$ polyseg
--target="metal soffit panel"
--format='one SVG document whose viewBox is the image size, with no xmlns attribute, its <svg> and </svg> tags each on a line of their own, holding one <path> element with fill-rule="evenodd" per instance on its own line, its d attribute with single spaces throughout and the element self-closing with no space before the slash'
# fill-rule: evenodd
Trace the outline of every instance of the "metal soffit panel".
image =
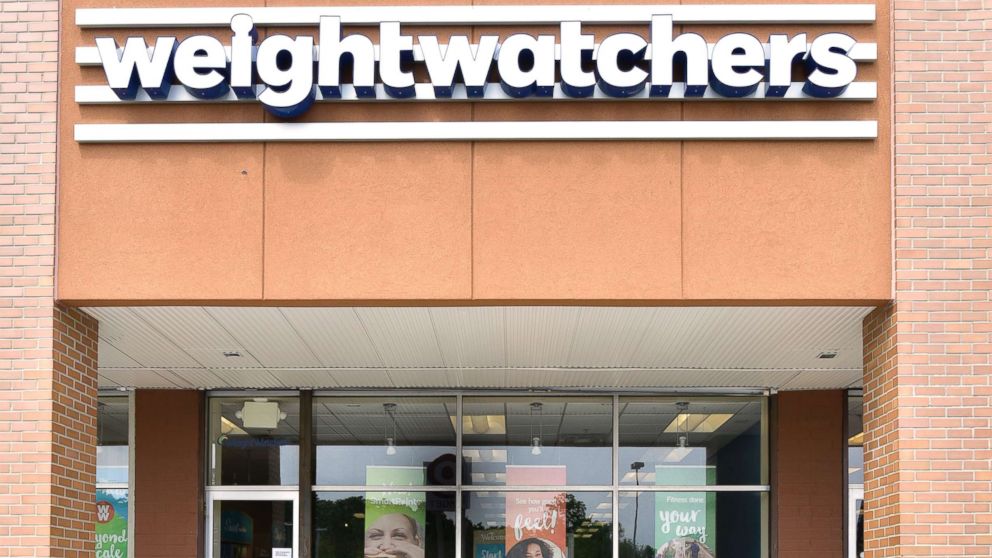
<svg viewBox="0 0 992 558">
<path fill-rule="evenodd" d="M 467 388 L 591 388 L 595 389 L 734 388 L 813 389 L 860 386 L 862 361 L 861 321 L 871 309 L 866 307 L 545 307 L 327 308 L 161 307 L 106 307 L 84 309 L 100 321 L 99 363 L 102 387 L 220 388 Z M 826 350 L 838 353 L 834 359 L 816 358 Z"/>
</svg>

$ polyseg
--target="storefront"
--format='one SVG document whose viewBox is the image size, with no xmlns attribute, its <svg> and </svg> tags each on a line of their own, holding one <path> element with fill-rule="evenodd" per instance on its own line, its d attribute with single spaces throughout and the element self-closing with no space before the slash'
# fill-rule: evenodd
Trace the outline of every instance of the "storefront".
<svg viewBox="0 0 992 558">
<path fill-rule="evenodd" d="M 0 556 L 138 558 L 725 558 L 988 556 L 992 550 L 990 208 L 988 9 L 967 4 L 864 3 L 531 5 L 361 2 L 343 6 L 291 0 L 141 0 L 118 5 L 101 0 L 12 0 L 0 6 L 0 233 L 0 355 L 8 372 L 0 382 Z"/>
</svg>

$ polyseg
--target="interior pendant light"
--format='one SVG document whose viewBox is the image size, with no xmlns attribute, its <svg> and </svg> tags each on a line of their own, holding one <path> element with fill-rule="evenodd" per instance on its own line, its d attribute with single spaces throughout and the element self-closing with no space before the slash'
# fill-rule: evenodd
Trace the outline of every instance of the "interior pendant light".
<svg viewBox="0 0 992 558">
<path fill-rule="evenodd" d="M 541 455 L 542 451 L 542 437 L 541 432 L 542 426 L 540 420 L 542 414 L 543 405 L 539 402 L 534 402 L 530 404 L 531 424 L 531 454 L 535 456 Z M 538 419 L 538 435 L 534 436 L 534 420 L 535 412 L 537 413 Z"/>
<path fill-rule="evenodd" d="M 396 440 L 396 422 L 394 412 L 395 414 L 396 404 L 394 403 L 386 403 L 383 405 L 385 414 L 388 419 L 385 426 L 386 433 L 385 434 L 386 456 L 392 456 L 397 454 Z"/>
<path fill-rule="evenodd" d="M 689 416 L 688 412 L 689 404 L 688 402 L 677 402 L 676 406 L 678 410 L 679 423 L 676 428 L 677 442 L 677 446 L 680 448 L 689 448 Z"/>
</svg>

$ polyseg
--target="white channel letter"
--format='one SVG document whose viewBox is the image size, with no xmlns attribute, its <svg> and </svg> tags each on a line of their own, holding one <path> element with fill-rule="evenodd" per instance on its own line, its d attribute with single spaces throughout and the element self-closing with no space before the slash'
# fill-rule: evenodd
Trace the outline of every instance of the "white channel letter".
<svg viewBox="0 0 992 558">
<path fill-rule="evenodd" d="M 340 97 L 340 71 L 341 57 L 346 54 L 350 54 L 353 60 L 353 83 L 360 97 L 374 97 L 375 75 L 375 55 L 373 42 L 367 36 L 355 34 L 342 38 L 340 17 L 322 16 L 320 22 L 318 54 L 319 58 L 317 83 L 325 96 Z"/>
<path fill-rule="evenodd" d="M 812 69 L 808 76 L 804 90 L 809 94 L 820 97 L 827 97 L 834 96 L 840 93 L 855 79 L 857 72 L 856 63 L 847 55 L 856 43 L 856 39 L 841 33 L 826 33 L 814 39 L 807 54 L 807 63 Z"/>
<path fill-rule="evenodd" d="M 647 72 L 635 66 L 627 70 L 623 70 L 619 67 L 620 59 L 628 53 L 633 61 L 642 61 L 648 44 L 643 37 L 632 33 L 618 33 L 606 37 L 600 45 L 597 54 L 597 69 L 600 77 L 599 82 L 600 88 L 608 95 L 616 97 L 628 97 L 641 91 L 648 76 Z"/>
<path fill-rule="evenodd" d="M 668 15 L 655 15 L 651 21 L 651 32 L 652 53 L 650 79 L 651 83 L 651 95 L 656 96 L 668 96 L 673 80 L 673 59 L 676 53 L 681 52 L 686 56 L 686 95 L 691 96 L 701 96 L 705 91 L 708 84 L 708 76 L 709 64 L 707 43 L 703 37 L 694 33 L 684 33 L 673 39 L 673 30 L 672 17 Z"/>
<path fill-rule="evenodd" d="M 421 35 L 418 39 L 430 79 L 438 96 L 450 97 L 456 74 L 456 70 L 460 67 L 466 87 L 470 92 L 470 96 L 482 96 L 499 41 L 497 36 L 487 35 L 481 37 L 475 53 L 466 35 L 452 35 L 443 53 L 437 37 L 432 35 Z"/>
<path fill-rule="evenodd" d="M 199 35 L 184 39 L 177 48 L 174 61 L 175 76 L 195 97 L 211 98 L 223 95 L 227 92 L 227 85 L 225 81 L 225 75 L 219 70 L 225 70 L 227 66 L 227 56 L 224 46 L 218 39 L 209 36 Z"/>
<path fill-rule="evenodd" d="M 536 37 L 526 34 L 513 34 L 506 38 L 499 50 L 497 63 L 503 90 L 513 97 L 525 97 L 530 95 L 549 96 L 553 94 L 555 78 L 555 37 L 551 35 L 541 35 Z M 529 52 L 533 60 L 533 66 L 525 71 L 520 66 L 520 59 L 523 52 Z"/>
<path fill-rule="evenodd" d="M 254 97 L 253 71 L 253 48 L 258 36 L 251 16 L 246 14 L 238 14 L 233 16 L 230 24 L 233 34 L 231 46 L 230 73 L 230 84 L 238 96 L 252 98 Z"/>
<path fill-rule="evenodd" d="M 792 83 L 792 68 L 793 62 L 797 56 L 805 54 L 807 50 L 806 33 L 801 33 L 790 39 L 785 34 L 773 34 L 769 36 L 770 51 L 768 63 L 768 96 L 783 96 Z"/>
<path fill-rule="evenodd" d="M 259 101 L 271 109 L 277 115 L 287 117 L 294 116 L 309 107 L 315 97 L 313 78 L 313 38 L 308 36 L 291 37 L 284 35 L 273 35 L 262 41 L 258 48 L 256 67 L 260 79 L 267 87 L 259 96 Z M 289 65 L 279 63 L 286 60 L 282 53 L 286 53 L 291 57 Z"/>
<path fill-rule="evenodd" d="M 411 36 L 405 36 L 401 34 L 399 22 L 380 22 L 380 58 L 379 71 L 385 90 L 391 97 L 406 98 L 414 95 L 414 78 L 412 72 L 403 72 L 401 66 L 402 61 L 412 58 L 413 41 Z"/>
<path fill-rule="evenodd" d="M 595 37 L 591 34 L 582 34 L 581 22 L 561 22 L 560 27 L 561 46 L 560 67 L 563 93 L 571 97 L 587 97 L 592 95 L 596 80 L 594 72 L 585 72 L 582 68 L 584 53 L 588 53 L 590 60 L 595 47 Z"/>
<path fill-rule="evenodd" d="M 763 78 L 762 73 L 754 68 L 762 68 L 765 62 L 763 48 L 759 40 L 754 36 L 744 33 L 731 33 L 719 39 L 713 48 L 711 67 L 715 82 L 710 84 L 722 95 L 731 97 L 749 94 L 752 90 Z"/>
<path fill-rule="evenodd" d="M 136 73 L 141 88 L 150 89 L 168 88 L 169 68 L 176 44 L 176 37 L 158 37 L 153 52 L 149 55 L 147 45 L 143 37 L 131 37 L 126 40 L 120 56 L 118 56 L 116 39 L 106 37 L 96 38 L 96 43 L 106 77 L 109 85 L 121 99 L 133 99 L 136 91 L 131 89 L 133 79 Z"/>
</svg>

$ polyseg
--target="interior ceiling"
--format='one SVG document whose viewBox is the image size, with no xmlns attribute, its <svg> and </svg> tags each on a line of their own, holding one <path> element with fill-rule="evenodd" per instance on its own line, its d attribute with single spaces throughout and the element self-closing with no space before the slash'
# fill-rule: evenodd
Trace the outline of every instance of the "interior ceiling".
<svg viewBox="0 0 992 558">
<path fill-rule="evenodd" d="M 101 387 L 166 388 L 448 388 L 452 389 L 539 388 L 591 389 L 764 388 L 787 390 L 859 387 L 862 379 L 862 320 L 872 308 L 860 307 L 347 307 L 343 308 L 209 307 L 96 307 L 84 309 L 100 321 L 99 369 Z M 836 358 L 820 359 L 819 353 L 836 351 Z"/>
</svg>

